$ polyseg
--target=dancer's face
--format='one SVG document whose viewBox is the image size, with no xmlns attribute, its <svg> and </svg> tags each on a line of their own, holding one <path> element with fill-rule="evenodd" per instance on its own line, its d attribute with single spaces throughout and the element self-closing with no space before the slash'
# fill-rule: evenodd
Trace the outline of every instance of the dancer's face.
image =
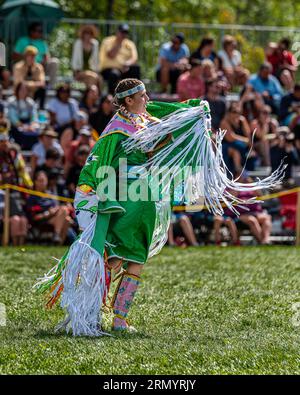
<svg viewBox="0 0 300 395">
<path fill-rule="evenodd" d="M 129 112 L 138 114 L 143 113 L 146 111 L 146 106 L 149 100 L 149 98 L 145 90 L 138 92 L 131 97 L 129 97 L 125 99 L 126 105 L 126 107 Z"/>
</svg>

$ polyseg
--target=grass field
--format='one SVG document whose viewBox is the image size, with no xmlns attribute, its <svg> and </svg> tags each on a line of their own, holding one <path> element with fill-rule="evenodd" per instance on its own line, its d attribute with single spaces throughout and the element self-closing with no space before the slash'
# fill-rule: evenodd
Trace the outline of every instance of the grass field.
<svg viewBox="0 0 300 395">
<path fill-rule="evenodd" d="M 160 255 L 151 260 L 145 268 L 142 284 L 130 314 L 131 321 L 139 330 L 138 334 L 96 338 L 76 338 L 66 335 L 53 333 L 53 328 L 63 315 L 59 307 L 49 312 L 43 309 L 44 298 L 33 293 L 31 289 L 36 277 L 47 271 L 52 263 L 51 256 L 59 257 L 65 249 L 58 248 L 29 247 L 24 250 L 8 248 L 0 248 L 0 303 L 5 304 L 7 313 L 7 326 L 0 328 L 0 374 L 300 374 L 300 328 L 297 324 L 298 312 L 293 310 L 293 303 L 300 302 L 300 250 L 293 247 L 234 247 L 220 248 L 212 247 L 181 249 L 164 249 Z"/>
</svg>

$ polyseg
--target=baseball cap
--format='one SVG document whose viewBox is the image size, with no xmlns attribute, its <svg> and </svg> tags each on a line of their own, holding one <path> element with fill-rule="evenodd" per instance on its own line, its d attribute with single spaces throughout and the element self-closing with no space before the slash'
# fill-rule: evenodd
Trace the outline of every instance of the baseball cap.
<svg viewBox="0 0 300 395">
<path fill-rule="evenodd" d="M 48 127 L 49 128 L 45 128 L 41 133 L 40 136 L 47 136 L 55 138 L 59 137 L 58 136 L 58 135 L 53 129 Z"/>
<path fill-rule="evenodd" d="M 285 137 L 285 140 L 289 142 L 290 142 L 294 141 L 295 137 L 295 134 L 291 132 L 292 133 L 288 133 Z"/>
<path fill-rule="evenodd" d="M 290 133 L 291 131 L 289 127 L 285 126 L 280 126 L 278 127 L 277 128 L 277 133 L 282 135 L 286 135 Z"/>
<path fill-rule="evenodd" d="M 88 155 L 90 151 L 90 147 L 87 145 L 83 145 L 79 147 L 77 151 L 77 155 L 81 155 L 84 154 Z"/>
<path fill-rule="evenodd" d="M 184 43 L 185 37 L 183 33 L 181 32 L 174 34 L 174 38 L 177 38 L 180 42 L 181 44 Z"/>
<path fill-rule="evenodd" d="M 90 137 L 91 135 L 91 131 L 89 127 L 86 126 L 82 127 L 79 131 L 79 135 L 82 135 Z"/>
<path fill-rule="evenodd" d="M 2 132 L 1 134 L 0 132 L 0 141 L 9 141 L 9 136 L 6 132 Z"/>
<path fill-rule="evenodd" d="M 189 63 L 191 63 L 189 64 L 193 67 L 200 66 L 202 65 L 202 61 L 199 59 L 195 58 L 191 58 Z"/>
<path fill-rule="evenodd" d="M 130 29 L 128 24 L 122 24 L 118 26 L 118 30 L 121 32 L 124 32 L 129 33 Z"/>
<path fill-rule="evenodd" d="M 88 121 L 88 115 L 85 111 L 80 110 L 77 114 L 78 120 L 87 121 Z"/>
</svg>

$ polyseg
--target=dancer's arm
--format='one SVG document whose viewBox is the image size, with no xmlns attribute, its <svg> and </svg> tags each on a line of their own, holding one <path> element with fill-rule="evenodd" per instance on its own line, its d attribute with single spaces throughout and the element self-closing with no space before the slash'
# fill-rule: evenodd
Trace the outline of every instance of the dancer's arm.
<svg viewBox="0 0 300 395">
<path fill-rule="evenodd" d="M 81 229 L 85 229 L 93 217 L 97 212 L 108 213 L 114 211 L 123 211 L 122 207 L 112 198 L 108 198 L 104 201 L 104 197 L 99 195 L 99 187 L 101 183 L 106 177 L 104 177 L 105 171 L 114 171 L 118 165 L 118 152 L 120 148 L 120 143 L 125 137 L 117 133 L 100 138 L 92 150 L 81 172 L 77 187 L 74 201 L 74 205 L 78 222 Z"/>
</svg>

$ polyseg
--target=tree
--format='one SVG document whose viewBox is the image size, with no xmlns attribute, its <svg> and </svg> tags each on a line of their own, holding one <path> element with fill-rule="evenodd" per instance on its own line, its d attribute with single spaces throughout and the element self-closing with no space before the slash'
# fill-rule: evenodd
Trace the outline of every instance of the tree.
<svg viewBox="0 0 300 395">
<path fill-rule="evenodd" d="M 200 2 L 197 0 L 186 0 L 182 1 L 174 0 L 134 0 L 129 2 L 128 0 L 88 0 L 84 1 L 78 0 L 58 0 L 58 2 L 69 16 L 76 18 L 109 19 L 124 20 L 158 21 L 167 22 L 213 23 L 229 23 L 255 25 L 284 26 L 297 26 L 300 14 L 300 2 L 297 0 L 292 0 L 287 2 L 280 0 L 223 0 L 221 3 L 214 0 L 207 0 Z"/>
</svg>

